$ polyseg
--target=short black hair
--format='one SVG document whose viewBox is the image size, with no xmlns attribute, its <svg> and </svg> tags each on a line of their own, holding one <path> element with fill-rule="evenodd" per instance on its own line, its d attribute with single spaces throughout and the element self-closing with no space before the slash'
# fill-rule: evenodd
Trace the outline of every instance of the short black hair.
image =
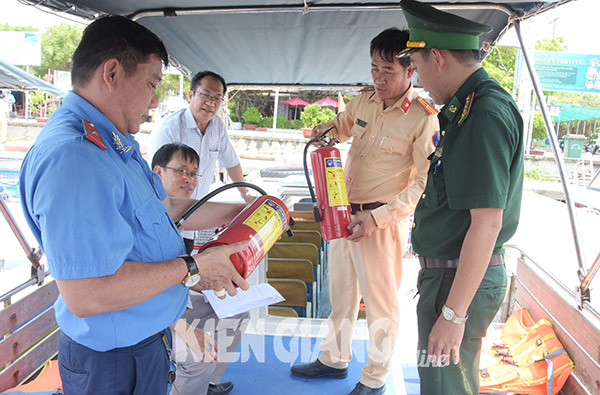
<svg viewBox="0 0 600 395">
<path fill-rule="evenodd" d="M 108 59 L 115 58 L 121 63 L 127 75 L 133 74 L 139 64 L 147 62 L 150 55 L 157 55 L 166 67 L 168 63 L 168 54 L 162 41 L 153 33 L 145 27 L 124 17 L 112 15 L 100 18 L 87 26 L 83 33 L 82 38 L 72 57 L 71 79 L 73 87 L 83 87 L 89 82 L 93 74 L 100 65 Z"/>
<path fill-rule="evenodd" d="M 227 85 L 223 77 L 217 73 L 210 71 L 206 70 L 197 73 L 191 80 L 190 89 L 191 91 L 195 91 L 198 86 L 203 78 L 207 77 L 211 77 L 218 80 L 222 83 L 223 89 L 223 96 L 227 91 Z"/>
<path fill-rule="evenodd" d="M 481 63 L 482 60 L 481 55 L 479 50 L 447 50 L 458 62 L 464 65 L 467 65 L 475 63 Z M 426 59 L 430 56 L 431 52 L 431 48 L 417 48 L 411 51 L 415 53 L 417 52 L 421 54 Z"/>
<path fill-rule="evenodd" d="M 401 51 L 407 48 L 406 45 L 409 38 L 409 30 L 400 30 L 397 28 L 388 28 L 380 33 L 370 41 L 370 54 L 371 59 L 376 52 L 378 52 L 384 60 L 392 63 L 397 59 L 403 67 L 408 67 L 410 64 L 410 58 L 396 58 L 396 55 Z"/>
<path fill-rule="evenodd" d="M 170 162 L 177 153 L 179 153 L 184 161 L 195 163 L 199 166 L 199 156 L 197 152 L 191 147 L 187 145 L 180 143 L 169 143 L 160 147 L 153 156 L 151 166 L 153 170 L 157 166 L 164 167 Z"/>
</svg>

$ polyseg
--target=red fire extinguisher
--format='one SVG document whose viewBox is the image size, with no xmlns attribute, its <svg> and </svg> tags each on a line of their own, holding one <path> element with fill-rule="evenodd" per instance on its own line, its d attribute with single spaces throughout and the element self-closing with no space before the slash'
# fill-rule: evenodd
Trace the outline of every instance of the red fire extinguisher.
<svg viewBox="0 0 600 395">
<path fill-rule="evenodd" d="M 229 257 L 239 273 L 246 279 L 250 275 L 273 245 L 287 228 L 290 219 L 288 210 L 285 204 L 277 198 L 267 195 L 258 198 L 239 213 L 232 221 L 217 232 L 211 239 L 201 246 L 199 252 L 211 247 L 231 244 L 242 241 L 249 240 L 249 245 L 242 251 Z"/>
<path fill-rule="evenodd" d="M 258 190 L 262 195 L 236 215 L 229 224 L 225 225 L 210 239 L 200 247 L 199 253 L 208 248 L 223 245 L 227 245 L 242 241 L 249 241 L 248 246 L 242 251 L 230 256 L 233 265 L 241 276 L 247 279 L 273 245 L 286 230 L 292 236 L 288 226 L 293 225 L 293 221 L 290 217 L 288 208 L 280 199 L 267 195 L 265 191 L 255 185 L 243 182 L 236 182 L 221 187 L 211 192 L 188 209 L 176 224 L 178 227 L 201 205 L 209 199 L 226 189 L 241 186 L 249 187 Z"/>
<path fill-rule="evenodd" d="M 315 221 L 321 223 L 322 236 L 324 240 L 331 240 L 346 237 L 351 234 L 348 226 L 351 221 L 350 210 L 340 152 L 337 148 L 330 146 L 324 146 L 315 150 L 311 154 L 311 162 L 315 184 L 316 196 L 313 191 L 306 163 L 306 155 L 308 148 L 312 143 L 320 141 L 331 128 L 324 132 L 320 138 L 310 140 L 305 147 L 304 158 L 304 168 L 308 185 L 314 205 L 313 211 L 315 216 Z"/>
</svg>

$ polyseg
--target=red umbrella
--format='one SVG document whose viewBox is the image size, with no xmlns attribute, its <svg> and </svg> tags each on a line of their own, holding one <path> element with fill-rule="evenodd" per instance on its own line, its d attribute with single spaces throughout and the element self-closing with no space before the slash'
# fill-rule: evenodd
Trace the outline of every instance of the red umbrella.
<svg viewBox="0 0 600 395">
<path fill-rule="evenodd" d="M 299 98 L 292 98 L 294 99 L 284 100 L 286 101 L 281 101 L 280 104 L 285 104 L 295 106 L 305 106 L 309 105 L 309 103 Z"/>
<path fill-rule="evenodd" d="M 280 104 L 285 104 L 293 106 L 295 106 L 294 117 L 294 119 L 296 119 L 297 111 L 297 106 L 304 106 L 302 107 L 309 105 L 309 103 L 299 98 L 294 98 L 292 99 L 291 99 L 280 102 Z"/>
<path fill-rule="evenodd" d="M 318 104 L 322 107 L 338 107 L 338 102 L 328 97 L 325 98 L 320 100 L 312 103 L 310 104 Z"/>
</svg>

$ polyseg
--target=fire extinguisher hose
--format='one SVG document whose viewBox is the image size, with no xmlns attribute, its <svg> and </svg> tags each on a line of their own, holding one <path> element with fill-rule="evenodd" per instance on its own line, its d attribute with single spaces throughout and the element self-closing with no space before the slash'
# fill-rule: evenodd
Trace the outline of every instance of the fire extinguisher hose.
<svg viewBox="0 0 600 395">
<path fill-rule="evenodd" d="M 267 195 L 267 193 L 261 188 L 253 184 L 244 182 L 235 182 L 220 187 L 210 192 L 206 195 L 193 204 L 182 216 L 175 224 L 179 228 L 189 216 L 197 210 L 201 206 L 213 197 L 222 192 L 229 189 L 236 187 L 244 187 L 253 189 L 257 191 L 262 195 Z"/>
</svg>

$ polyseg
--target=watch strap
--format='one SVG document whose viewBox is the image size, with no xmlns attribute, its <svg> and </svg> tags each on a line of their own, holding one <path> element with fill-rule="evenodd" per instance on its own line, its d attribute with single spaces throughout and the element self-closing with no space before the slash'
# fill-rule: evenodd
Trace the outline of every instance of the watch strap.
<svg viewBox="0 0 600 395">
<path fill-rule="evenodd" d="M 194 258 L 190 255 L 188 254 L 184 254 L 177 257 L 183 259 L 186 263 L 188 270 L 188 275 L 193 275 L 198 274 L 199 271 L 196 263 Z"/>
</svg>

